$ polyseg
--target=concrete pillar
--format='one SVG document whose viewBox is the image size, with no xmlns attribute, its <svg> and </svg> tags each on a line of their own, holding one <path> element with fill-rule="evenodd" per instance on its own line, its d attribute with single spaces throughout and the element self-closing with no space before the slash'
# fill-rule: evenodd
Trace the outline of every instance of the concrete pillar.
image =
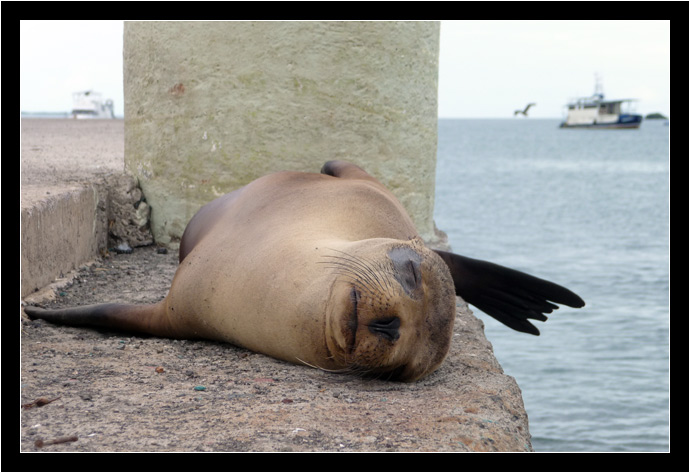
<svg viewBox="0 0 690 473">
<path fill-rule="evenodd" d="M 424 239 L 434 239 L 433 213 L 437 135 L 437 85 L 439 38 L 439 22 L 127 22 L 124 31 L 125 167 L 138 178 L 152 212 L 152 231 L 158 243 L 176 245 L 189 219 L 200 206 L 269 172 L 291 170 L 318 172 L 325 160 L 346 159 L 357 163 L 386 184 L 408 209 Z"/>
</svg>

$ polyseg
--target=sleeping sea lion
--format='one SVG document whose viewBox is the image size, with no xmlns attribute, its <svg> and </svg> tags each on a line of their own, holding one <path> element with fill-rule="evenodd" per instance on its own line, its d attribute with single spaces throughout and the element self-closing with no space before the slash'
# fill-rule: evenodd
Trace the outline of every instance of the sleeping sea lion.
<svg viewBox="0 0 690 473">
<path fill-rule="evenodd" d="M 62 324 L 112 328 L 172 338 L 200 338 L 224 341 L 278 358 L 327 370 L 344 371 L 408 381 L 420 379 L 438 368 L 447 354 L 453 332 L 456 294 L 515 330 L 536 334 L 540 333 L 527 319 L 543 320 L 559 304 L 582 308 L 584 300 L 564 287 L 509 268 L 426 247 L 401 203 L 378 181 L 356 165 L 343 161 L 328 161 L 319 173 L 280 172 L 264 176 L 203 206 L 190 221 L 180 242 L 179 265 L 167 297 L 151 305 L 103 304 L 56 310 L 25 307 L 28 316 Z"/>
</svg>

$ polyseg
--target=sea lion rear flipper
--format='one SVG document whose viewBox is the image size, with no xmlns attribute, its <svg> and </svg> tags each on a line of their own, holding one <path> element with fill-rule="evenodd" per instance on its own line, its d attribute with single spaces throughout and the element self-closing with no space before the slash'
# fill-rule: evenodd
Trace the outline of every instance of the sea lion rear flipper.
<svg viewBox="0 0 690 473">
<path fill-rule="evenodd" d="M 32 319 L 41 319 L 58 324 L 74 326 L 83 326 L 95 328 L 104 328 L 143 333 L 158 336 L 174 338 L 185 335 L 177 333 L 170 324 L 165 313 L 164 301 L 157 304 L 145 305 L 123 304 L 100 304 L 61 309 L 46 309 L 30 306 L 24 308 L 27 315 Z"/>
<path fill-rule="evenodd" d="M 339 160 L 333 160 L 325 163 L 320 172 L 323 174 L 346 179 L 361 179 L 370 180 L 378 183 L 378 181 L 364 170 L 358 166 L 347 161 Z"/>
<path fill-rule="evenodd" d="M 583 307 L 585 303 L 579 296 L 564 287 L 519 271 L 488 262 L 470 258 L 443 251 L 435 250 L 448 266 L 453 277 L 456 293 L 466 301 L 514 330 L 539 335 L 539 330 L 526 319 L 547 320 L 546 315 L 559 307 L 553 303 L 562 304 L 577 308 Z"/>
</svg>

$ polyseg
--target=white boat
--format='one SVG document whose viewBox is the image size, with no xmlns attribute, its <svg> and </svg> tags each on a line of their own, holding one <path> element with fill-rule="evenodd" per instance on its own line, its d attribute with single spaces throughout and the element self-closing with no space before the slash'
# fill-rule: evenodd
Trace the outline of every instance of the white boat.
<svg viewBox="0 0 690 473">
<path fill-rule="evenodd" d="M 71 113 L 72 117 L 77 119 L 90 118 L 114 118 L 114 114 L 113 101 L 109 99 L 104 102 L 100 93 L 90 91 L 73 92 L 73 107 Z"/>
<path fill-rule="evenodd" d="M 604 129 L 639 128 L 642 121 L 642 115 L 634 114 L 629 111 L 630 106 L 636 99 L 605 100 L 599 80 L 597 81 L 594 94 L 589 97 L 578 98 L 567 105 L 567 118 L 561 123 L 560 128 L 585 128 Z"/>
</svg>

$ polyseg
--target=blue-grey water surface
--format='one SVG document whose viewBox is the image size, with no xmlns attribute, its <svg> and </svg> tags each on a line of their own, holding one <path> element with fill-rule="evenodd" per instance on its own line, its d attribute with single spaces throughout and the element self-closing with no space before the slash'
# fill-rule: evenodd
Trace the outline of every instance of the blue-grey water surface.
<svg viewBox="0 0 690 473">
<path fill-rule="evenodd" d="M 486 334 L 504 371 L 518 380 L 528 414 L 533 445 L 536 451 L 667 451 L 669 447 L 669 212 L 669 127 L 662 121 L 645 121 L 638 130 L 586 130 L 558 129 L 558 120 L 516 119 L 497 120 L 443 119 L 439 121 L 439 133 L 435 214 L 436 225 L 447 233 L 454 252 L 522 270 L 569 287 L 586 301 L 585 309 L 560 308 L 545 323 L 535 321 L 542 334 L 538 337 L 515 332 L 475 309 L 486 325 Z"/>
</svg>

